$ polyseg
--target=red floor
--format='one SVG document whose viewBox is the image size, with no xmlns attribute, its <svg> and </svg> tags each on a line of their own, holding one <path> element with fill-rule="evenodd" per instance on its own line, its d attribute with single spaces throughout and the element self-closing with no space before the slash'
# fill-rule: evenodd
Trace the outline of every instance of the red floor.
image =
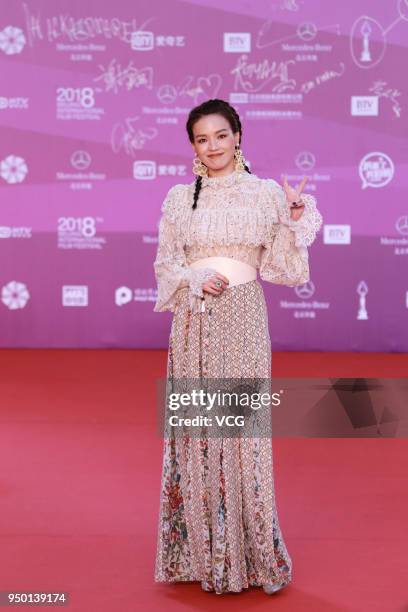
<svg viewBox="0 0 408 612">
<path fill-rule="evenodd" d="M 0 590 L 70 592 L 70 612 L 132 612 L 140 609 L 173 611 L 247 608 L 320 612 L 398 612 L 408 611 L 407 564 L 408 456 L 406 439 L 274 439 L 274 470 L 280 524 L 293 561 L 294 581 L 289 587 L 270 597 L 259 589 L 223 596 L 202 592 L 198 583 L 167 585 L 153 583 L 153 570 L 157 530 L 162 442 L 156 431 L 155 379 L 165 376 L 165 351 L 116 351 L 0 350 L 1 386 L 1 455 Z M 330 376 L 385 377 L 408 376 L 408 355 L 309 353 L 273 353 L 273 367 L 275 376 Z"/>
</svg>

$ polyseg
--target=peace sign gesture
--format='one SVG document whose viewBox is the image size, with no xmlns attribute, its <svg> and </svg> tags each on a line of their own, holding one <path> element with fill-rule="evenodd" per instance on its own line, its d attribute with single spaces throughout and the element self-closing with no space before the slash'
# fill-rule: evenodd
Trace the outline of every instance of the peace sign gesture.
<svg viewBox="0 0 408 612">
<path fill-rule="evenodd" d="M 285 175 L 281 175 L 283 186 L 287 200 L 290 204 L 291 214 L 291 218 L 295 220 L 299 219 L 303 213 L 305 205 L 300 200 L 303 188 L 309 178 L 307 176 L 303 176 L 301 183 L 294 188 L 290 187 L 288 183 Z"/>
</svg>

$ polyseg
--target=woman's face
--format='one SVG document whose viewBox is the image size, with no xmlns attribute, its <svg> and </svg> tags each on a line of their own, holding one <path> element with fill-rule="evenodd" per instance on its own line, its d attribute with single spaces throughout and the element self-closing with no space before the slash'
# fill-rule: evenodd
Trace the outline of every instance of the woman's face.
<svg viewBox="0 0 408 612">
<path fill-rule="evenodd" d="M 199 119 L 193 126 L 194 141 L 192 145 L 195 153 L 202 163 L 206 165 L 210 176 L 216 174 L 230 172 L 234 170 L 234 159 L 235 145 L 239 145 L 239 133 L 234 134 L 228 121 L 222 115 L 216 114 L 210 114 Z"/>
</svg>

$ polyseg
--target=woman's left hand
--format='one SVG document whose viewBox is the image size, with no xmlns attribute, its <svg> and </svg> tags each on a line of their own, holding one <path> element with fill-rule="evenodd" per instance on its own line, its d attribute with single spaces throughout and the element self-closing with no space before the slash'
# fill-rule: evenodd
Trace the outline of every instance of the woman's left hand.
<svg viewBox="0 0 408 612">
<path fill-rule="evenodd" d="M 296 206 L 292 205 L 292 202 L 296 202 L 301 198 L 301 194 L 306 183 L 309 177 L 304 176 L 300 184 L 293 188 L 289 186 L 286 176 L 282 175 L 282 180 L 283 188 L 286 194 L 286 198 L 290 206 L 291 215 L 291 219 L 296 221 L 300 218 L 303 213 L 305 205 L 301 202 Z"/>
</svg>

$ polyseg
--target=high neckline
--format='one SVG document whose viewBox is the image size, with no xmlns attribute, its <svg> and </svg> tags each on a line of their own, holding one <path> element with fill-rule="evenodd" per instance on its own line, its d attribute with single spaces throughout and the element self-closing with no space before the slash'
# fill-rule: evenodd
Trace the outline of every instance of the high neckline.
<svg viewBox="0 0 408 612">
<path fill-rule="evenodd" d="M 227 175 L 219 176 L 206 176 L 202 177 L 202 187 L 207 186 L 215 188 L 222 187 L 227 187 L 232 185 L 238 182 L 248 172 L 242 172 L 235 170 Z"/>
</svg>

